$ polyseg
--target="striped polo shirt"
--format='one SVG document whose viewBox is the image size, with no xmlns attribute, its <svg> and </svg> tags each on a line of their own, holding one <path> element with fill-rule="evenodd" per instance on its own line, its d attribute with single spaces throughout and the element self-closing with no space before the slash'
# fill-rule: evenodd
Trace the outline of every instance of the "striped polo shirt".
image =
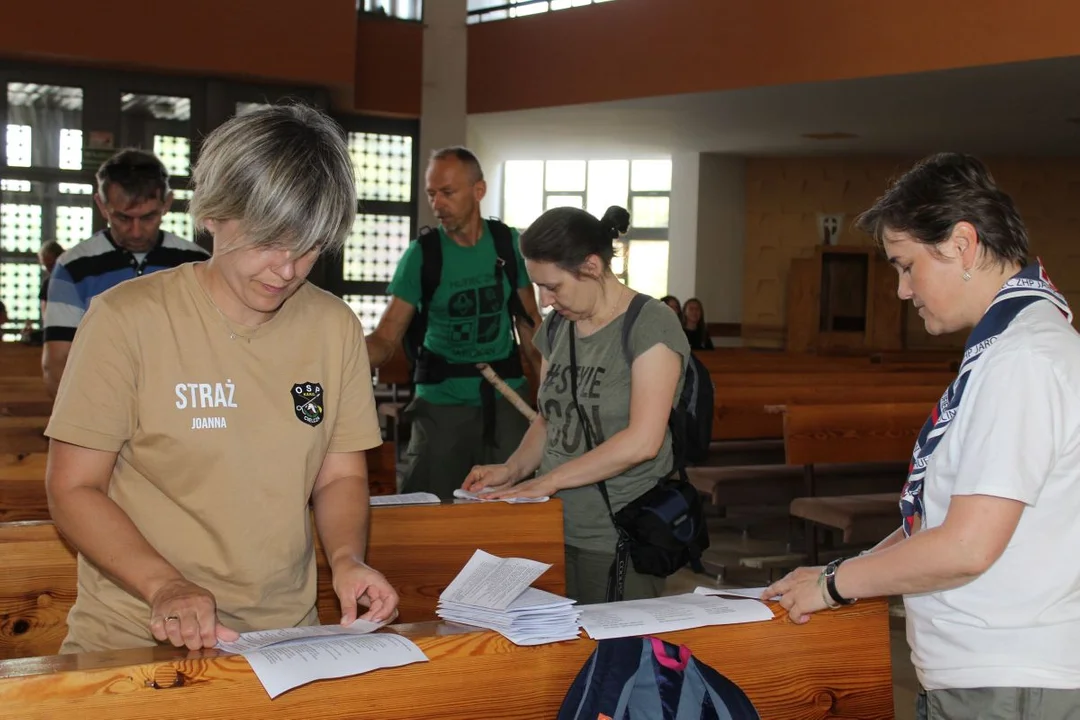
<svg viewBox="0 0 1080 720">
<path fill-rule="evenodd" d="M 116 245 L 112 240 L 108 230 L 103 230 L 60 255 L 50 278 L 44 324 L 44 341 L 72 341 L 79 323 L 86 312 L 93 297 L 129 279 L 159 270 L 175 267 L 190 262 L 204 260 L 210 255 L 196 244 L 164 231 L 160 232 L 158 243 L 147 253 L 135 254 Z"/>
</svg>

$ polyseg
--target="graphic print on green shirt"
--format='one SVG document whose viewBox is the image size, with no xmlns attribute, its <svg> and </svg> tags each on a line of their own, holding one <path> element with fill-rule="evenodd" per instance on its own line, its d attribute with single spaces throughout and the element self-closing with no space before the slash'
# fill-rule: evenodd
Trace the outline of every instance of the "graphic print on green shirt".
<svg viewBox="0 0 1080 720">
<path fill-rule="evenodd" d="M 507 300 L 512 290 L 505 275 L 500 283 L 495 283 L 496 247 L 488 224 L 485 220 L 483 233 L 475 247 L 463 247 L 449 238 L 440 226 L 439 235 L 443 256 L 441 279 L 432 298 L 424 347 L 454 363 L 494 362 L 508 357 L 514 345 Z M 486 381 L 478 377 L 450 378 L 439 383 L 416 385 L 416 396 L 438 405 L 480 405 L 480 383 Z M 422 247 L 413 241 L 402 256 L 388 289 L 390 294 L 417 307 L 421 301 Z M 519 288 L 529 287 L 529 279 L 518 245 L 518 232 L 512 229 L 512 234 Z M 506 379 L 509 386 L 517 390 L 525 385 L 525 378 Z"/>
</svg>

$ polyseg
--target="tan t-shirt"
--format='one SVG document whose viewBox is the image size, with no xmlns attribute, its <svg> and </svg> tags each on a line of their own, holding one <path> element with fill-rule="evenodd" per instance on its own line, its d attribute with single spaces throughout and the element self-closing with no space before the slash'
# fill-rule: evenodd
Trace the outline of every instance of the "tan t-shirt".
<svg viewBox="0 0 1080 720">
<path fill-rule="evenodd" d="M 94 449 L 119 452 L 108 491 L 152 546 L 185 576 L 214 593 L 222 622 L 240 632 L 316 623 L 316 572 L 308 501 L 326 453 L 363 451 L 381 444 L 362 326 L 346 303 L 306 283 L 271 320 L 247 335 L 230 339 L 230 329 L 196 279 L 193 263 L 126 282 L 95 298 L 77 332 L 46 433 L 51 438 Z M 69 632 L 62 653 L 153 645 L 147 604 L 120 588 L 80 554 L 77 599 L 68 619 Z"/>
</svg>

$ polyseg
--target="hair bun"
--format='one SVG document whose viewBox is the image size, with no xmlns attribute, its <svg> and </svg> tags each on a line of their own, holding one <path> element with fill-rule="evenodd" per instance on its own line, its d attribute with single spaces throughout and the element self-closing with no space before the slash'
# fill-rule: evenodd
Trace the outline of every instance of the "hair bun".
<svg viewBox="0 0 1080 720">
<path fill-rule="evenodd" d="M 614 240 L 628 231 L 630 223 L 630 214 L 626 209 L 619 206 L 610 206 L 605 212 L 600 221 L 602 227 L 608 235 L 610 239 Z"/>
</svg>

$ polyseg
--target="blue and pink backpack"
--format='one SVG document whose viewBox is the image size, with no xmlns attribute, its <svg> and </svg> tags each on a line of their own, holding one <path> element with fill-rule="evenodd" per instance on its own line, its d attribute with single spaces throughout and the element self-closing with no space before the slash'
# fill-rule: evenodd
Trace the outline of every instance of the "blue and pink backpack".
<svg viewBox="0 0 1080 720">
<path fill-rule="evenodd" d="M 697 661 L 686 646 L 676 646 L 654 637 L 632 637 L 598 641 L 597 647 L 573 682 L 557 716 L 557 720 L 760 720 L 760 716 L 744 692 L 731 681 L 710 667 Z"/>
</svg>

